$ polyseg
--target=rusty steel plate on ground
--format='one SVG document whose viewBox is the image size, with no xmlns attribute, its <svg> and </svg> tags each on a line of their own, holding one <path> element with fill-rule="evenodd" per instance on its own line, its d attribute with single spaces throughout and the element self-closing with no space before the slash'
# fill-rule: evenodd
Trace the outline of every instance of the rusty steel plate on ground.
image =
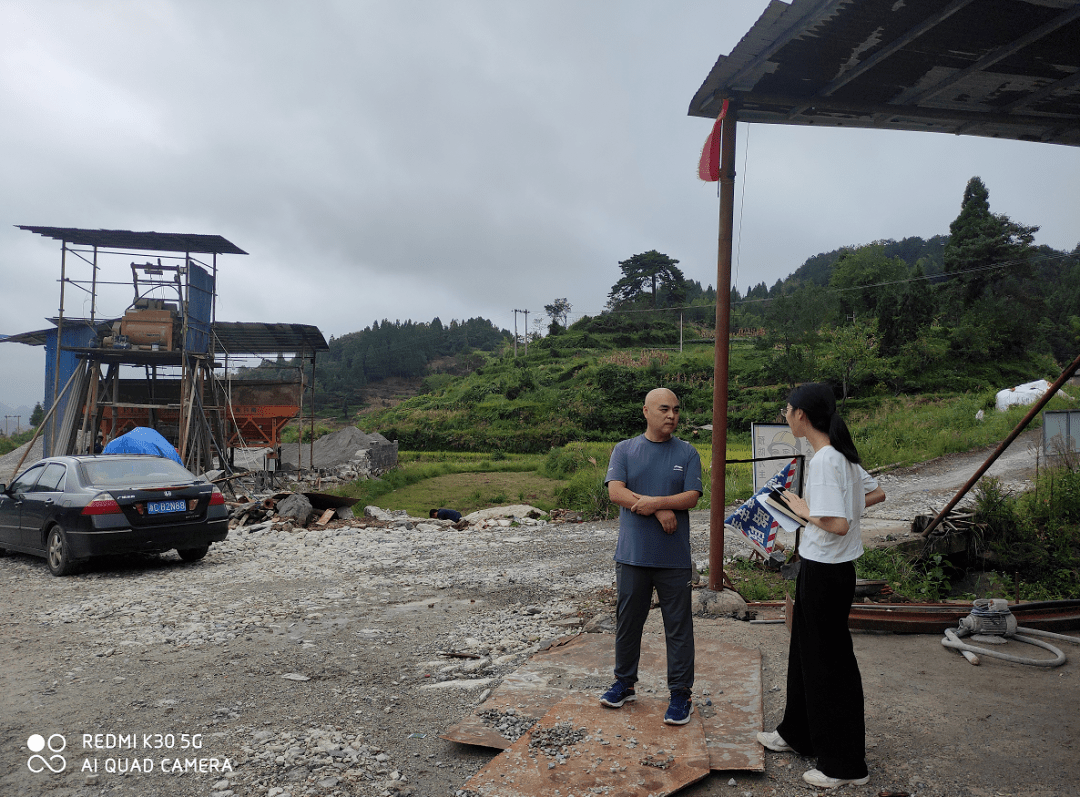
<svg viewBox="0 0 1080 797">
<path fill-rule="evenodd" d="M 624 795 L 669 795 L 709 775 L 709 757 L 700 715 L 693 713 L 687 725 L 675 726 L 663 723 L 668 700 L 653 696 L 641 697 L 619 709 L 604 708 L 594 696 L 574 692 L 555 704 L 533 727 L 468 780 L 464 788 L 481 797 L 564 797 L 593 794 Z"/>
<path fill-rule="evenodd" d="M 564 638 L 536 654 L 503 680 L 476 712 L 448 730 L 441 738 L 461 743 L 505 749 L 515 740 L 504 737 L 495 727 L 509 710 L 519 722 L 524 718 L 539 720 L 550 708 L 570 694 L 584 694 L 599 707 L 598 698 L 613 682 L 614 636 L 609 634 L 583 634 Z M 703 724 L 711 769 L 764 771 L 764 749 L 756 740 L 756 733 L 762 729 L 763 711 L 760 652 L 717 640 L 718 626 L 698 617 L 695 622 L 696 669 L 694 693 L 695 713 Z M 662 634 L 647 633 L 643 636 L 637 688 L 638 699 L 655 698 L 667 704 L 665 641 Z"/>
</svg>

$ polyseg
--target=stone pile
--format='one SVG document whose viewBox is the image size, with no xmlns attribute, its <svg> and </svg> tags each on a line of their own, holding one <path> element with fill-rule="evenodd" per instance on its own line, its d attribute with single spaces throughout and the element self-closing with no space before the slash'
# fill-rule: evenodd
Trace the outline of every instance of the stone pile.
<svg viewBox="0 0 1080 797">
<path fill-rule="evenodd" d="M 344 473 L 350 472 L 376 476 L 397 466 L 398 454 L 398 443 L 390 441 L 378 433 L 367 434 L 354 426 L 349 426 L 319 438 L 312 443 L 281 446 L 281 465 L 283 469 L 292 470 L 322 469 Z"/>
</svg>

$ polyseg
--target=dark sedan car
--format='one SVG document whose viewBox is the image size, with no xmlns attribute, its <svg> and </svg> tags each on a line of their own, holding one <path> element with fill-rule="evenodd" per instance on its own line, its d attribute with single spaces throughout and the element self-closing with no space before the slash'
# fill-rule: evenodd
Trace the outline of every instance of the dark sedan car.
<svg viewBox="0 0 1080 797">
<path fill-rule="evenodd" d="M 58 456 L 41 460 L 20 474 L 10 485 L 0 485 L 0 550 L 17 551 L 45 557 L 50 570 L 55 576 L 70 574 L 79 562 L 95 556 L 129 553 L 159 553 L 175 548 L 184 561 L 197 561 L 205 556 L 211 543 L 225 540 L 228 532 L 228 511 L 221 491 L 168 458 L 143 455 Z"/>
</svg>

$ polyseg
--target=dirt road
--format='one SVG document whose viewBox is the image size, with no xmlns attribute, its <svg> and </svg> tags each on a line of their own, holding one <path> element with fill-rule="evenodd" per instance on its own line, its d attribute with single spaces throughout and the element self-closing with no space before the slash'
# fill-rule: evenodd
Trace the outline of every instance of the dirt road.
<svg viewBox="0 0 1080 797">
<path fill-rule="evenodd" d="M 0 557 L 0 581 L 4 586 L 0 656 L 0 795 L 135 795 L 146 796 L 453 795 L 496 751 L 447 743 L 438 735 L 475 709 L 483 694 L 542 644 L 611 609 L 602 601 L 612 579 L 613 523 L 570 524 L 459 532 L 423 524 L 387 527 L 338 524 L 328 530 L 233 535 L 199 564 L 183 564 L 176 556 L 105 562 L 71 578 L 52 578 L 41 560 L 20 556 Z M 854 636 L 866 691 L 871 782 L 840 793 L 1035 797 L 1074 794 L 1080 777 L 1076 746 L 1080 725 L 1080 647 L 1071 649 L 1067 665 L 1050 670 L 990 660 L 975 668 L 941 645 L 939 637 L 859 633 Z M 870 525 L 901 527 L 929 503 L 942 503 L 985 457 L 983 453 L 931 463 L 881 478 L 889 497 Z M 785 627 L 702 617 L 698 630 L 762 652 L 765 726 L 772 729 L 783 707 L 786 642 Z M 804 795 L 812 792 L 799 777 L 813 762 L 788 754 L 768 754 L 764 774 L 714 773 L 684 795 Z M 707 518 L 699 512 L 694 523 L 694 556 L 707 560 Z M 1022 457 L 1006 466 L 1009 482 L 1022 483 L 1035 458 Z M 447 657 L 451 650 L 478 658 Z"/>
</svg>

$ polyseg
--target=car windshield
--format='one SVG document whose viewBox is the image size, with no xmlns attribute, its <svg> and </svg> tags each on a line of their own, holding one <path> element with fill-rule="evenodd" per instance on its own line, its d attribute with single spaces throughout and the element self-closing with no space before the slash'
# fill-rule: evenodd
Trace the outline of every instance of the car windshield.
<svg viewBox="0 0 1080 797">
<path fill-rule="evenodd" d="M 104 487 L 136 487 L 146 485 L 155 485 L 189 483 L 196 480 L 195 476 L 189 471 L 171 460 L 162 457 L 146 456 L 144 457 L 127 457 L 114 459 L 104 458 L 81 462 L 81 466 L 89 484 Z"/>
</svg>

